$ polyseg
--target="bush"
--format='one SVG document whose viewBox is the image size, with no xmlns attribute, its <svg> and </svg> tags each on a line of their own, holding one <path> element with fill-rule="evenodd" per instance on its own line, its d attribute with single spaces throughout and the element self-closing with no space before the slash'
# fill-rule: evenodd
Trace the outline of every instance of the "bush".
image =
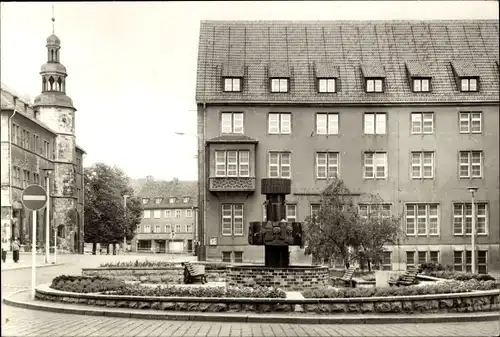
<svg viewBox="0 0 500 337">
<path fill-rule="evenodd" d="M 236 297 L 267 298 L 286 298 L 286 293 L 279 288 L 255 287 L 188 287 L 168 286 L 146 287 L 138 285 L 129 285 L 112 292 L 116 295 L 141 296 L 153 296 L 176 297 L 219 297 L 223 298 Z"/>
<path fill-rule="evenodd" d="M 427 262 L 419 265 L 419 272 L 422 273 L 428 273 L 438 271 L 453 271 L 453 266 L 451 265 L 447 265 L 443 266 L 442 264 L 438 263 L 431 262 Z"/>
<path fill-rule="evenodd" d="M 125 286 L 124 282 L 118 280 L 100 277 L 73 276 L 65 275 L 61 275 L 54 278 L 50 287 L 50 288 L 63 291 L 82 293 L 94 293 L 115 290 L 119 289 Z"/>
<path fill-rule="evenodd" d="M 424 274 L 426 275 L 439 278 L 448 279 L 452 279 L 462 281 L 467 281 L 475 279 L 481 281 L 495 281 L 495 278 L 493 276 L 486 274 L 476 274 L 451 271 L 443 270 L 445 271 L 431 271 Z"/>
<path fill-rule="evenodd" d="M 472 279 L 464 282 L 456 280 L 445 281 L 440 283 L 416 287 L 417 286 L 381 288 L 359 288 L 349 289 L 319 288 L 309 289 L 302 292 L 302 295 L 306 298 L 340 298 L 363 297 L 376 297 L 399 296 L 421 295 L 434 294 L 457 293 L 483 290 L 500 289 L 500 282 L 491 280 L 485 281 L 481 281 L 476 279 Z"/>
</svg>

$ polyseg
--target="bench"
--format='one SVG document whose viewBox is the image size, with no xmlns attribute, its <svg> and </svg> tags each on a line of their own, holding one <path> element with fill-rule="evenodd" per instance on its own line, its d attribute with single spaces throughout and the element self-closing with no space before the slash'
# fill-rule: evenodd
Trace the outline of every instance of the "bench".
<svg viewBox="0 0 500 337">
<path fill-rule="evenodd" d="M 180 264 L 184 266 L 184 283 L 186 284 L 190 284 L 194 282 L 196 280 L 200 280 L 202 284 L 207 283 L 207 281 L 205 273 L 205 266 L 203 265 L 197 264 L 193 264 L 190 262 L 182 262 L 184 263 Z"/>
<path fill-rule="evenodd" d="M 399 278 L 395 280 L 389 280 L 388 282 L 391 287 L 394 285 L 399 286 L 401 285 L 406 286 L 412 285 L 417 283 L 416 281 L 416 277 L 418 273 L 418 269 L 414 268 L 409 268 L 409 269 L 399 276 Z"/>
<path fill-rule="evenodd" d="M 352 279 L 356 267 L 352 266 L 350 266 L 345 272 L 343 276 L 339 278 L 335 278 L 335 281 L 339 281 L 345 285 L 347 285 L 351 287 L 355 287 L 354 282 Z"/>
</svg>

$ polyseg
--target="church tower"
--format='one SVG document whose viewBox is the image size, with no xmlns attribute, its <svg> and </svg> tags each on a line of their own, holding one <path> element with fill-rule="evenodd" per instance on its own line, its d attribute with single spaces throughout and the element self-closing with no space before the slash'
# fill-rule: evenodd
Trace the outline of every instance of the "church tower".
<svg viewBox="0 0 500 337">
<path fill-rule="evenodd" d="M 42 88 L 41 94 L 35 98 L 33 106 L 36 113 L 36 118 L 54 131 L 57 135 L 53 149 L 53 156 L 54 170 L 51 176 L 51 185 L 50 189 L 53 217 L 53 226 L 57 226 L 64 237 L 63 244 L 67 250 L 75 252 L 74 240 L 76 240 L 75 234 L 78 230 L 76 217 L 77 209 L 77 200 L 75 188 L 76 180 L 76 166 L 75 109 L 72 101 L 66 94 L 66 82 L 67 74 L 66 69 L 60 62 L 60 51 L 61 47 L 60 40 L 54 33 L 54 17 L 52 17 L 53 27 L 53 32 L 47 39 L 47 63 L 43 64 L 40 71 Z"/>
</svg>

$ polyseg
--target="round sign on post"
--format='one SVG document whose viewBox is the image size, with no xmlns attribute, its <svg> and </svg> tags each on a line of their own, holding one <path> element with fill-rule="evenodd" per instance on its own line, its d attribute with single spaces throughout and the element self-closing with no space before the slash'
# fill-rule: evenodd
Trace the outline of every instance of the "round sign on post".
<svg viewBox="0 0 500 337">
<path fill-rule="evenodd" d="M 33 184 L 27 187 L 23 190 L 22 197 L 22 201 L 23 205 L 29 209 L 34 211 L 39 210 L 45 207 L 47 202 L 47 192 L 42 186 Z"/>
</svg>

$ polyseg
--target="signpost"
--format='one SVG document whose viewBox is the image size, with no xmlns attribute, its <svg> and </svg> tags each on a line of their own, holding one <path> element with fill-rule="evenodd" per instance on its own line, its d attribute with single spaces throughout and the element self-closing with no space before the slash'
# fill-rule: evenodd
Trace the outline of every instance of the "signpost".
<svg viewBox="0 0 500 337">
<path fill-rule="evenodd" d="M 35 299 L 36 273 L 36 231 L 37 211 L 45 207 L 47 202 L 47 195 L 46 191 L 42 186 L 33 184 L 35 185 L 30 185 L 23 190 L 22 195 L 22 202 L 24 206 L 32 211 L 32 277 L 32 299 Z"/>
</svg>

